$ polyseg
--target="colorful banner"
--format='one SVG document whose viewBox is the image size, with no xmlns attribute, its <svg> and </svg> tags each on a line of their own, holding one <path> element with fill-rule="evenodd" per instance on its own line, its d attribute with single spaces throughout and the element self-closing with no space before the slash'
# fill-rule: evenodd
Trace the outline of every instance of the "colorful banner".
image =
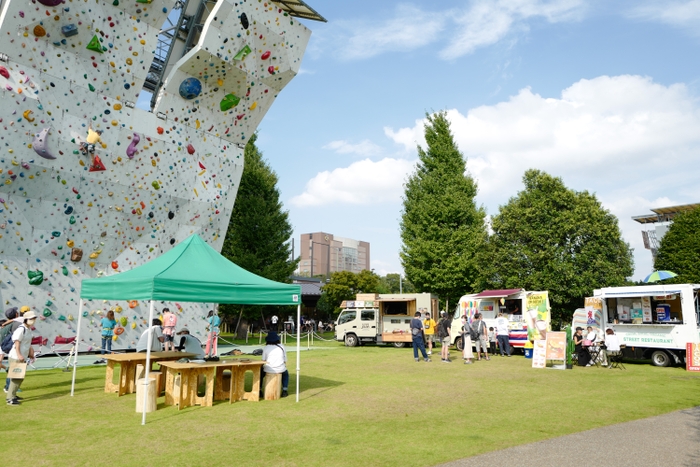
<svg viewBox="0 0 700 467">
<path fill-rule="evenodd" d="M 478 300 L 465 300 L 459 302 L 460 312 L 460 317 L 467 315 L 468 324 L 472 322 L 475 314 L 478 312 L 478 307 L 479 303 Z"/>
<path fill-rule="evenodd" d="M 548 332 L 546 338 L 546 360 L 555 360 L 564 361 L 566 358 L 566 332 Z"/>
<path fill-rule="evenodd" d="M 696 343 L 687 343 L 686 354 L 686 367 L 687 371 L 700 372 L 700 344 Z"/>
<path fill-rule="evenodd" d="M 546 340 L 535 340 L 533 349 L 532 368 L 546 368 Z"/>
<path fill-rule="evenodd" d="M 575 316 L 572 324 L 574 328 L 581 327 L 585 330 L 589 325 L 601 340 L 603 337 L 602 298 L 587 297 L 585 300 L 585 316 L 583 320 L 580 320 L 581 316 Z"/>
<path fill-rule="evenodd" d="M 548 331 L 551 331 L 551 320 L 549 308 L 548 292 L 536 292 L 527 294 L 526 301 L 526 311 L 523 315 L 528 329 L 528 339 L 533 342 L 540 339 L 545 339 Z"/>
</svg>

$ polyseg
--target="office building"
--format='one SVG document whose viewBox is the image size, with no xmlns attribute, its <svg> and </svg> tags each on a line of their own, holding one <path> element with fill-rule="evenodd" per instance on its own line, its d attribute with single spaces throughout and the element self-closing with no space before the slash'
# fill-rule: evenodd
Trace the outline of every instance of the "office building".
<svg viewBox="0 0 700 467">
<path fill-rule="evenodd" d="M 299 246 L 300 252 L 299 275 L 308 277 L 319 276 L 329 277 L 332 272 L 347 271 L 358 273 L 363 270 L 370 270 L 370 243 L 337 236 L 324 232 L 301 234 Z"/>
</svg>

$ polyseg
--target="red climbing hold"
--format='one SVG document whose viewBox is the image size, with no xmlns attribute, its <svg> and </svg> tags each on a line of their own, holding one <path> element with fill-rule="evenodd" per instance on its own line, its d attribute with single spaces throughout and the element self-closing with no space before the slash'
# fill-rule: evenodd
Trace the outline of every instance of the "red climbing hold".
<svg viewBox="0 0 700 467">
<path fill-rule="evenodd" d="M 105 171 L 107 169 L 106 168 L 100 159 L 99 156 L 94 156 L 93 162 L 89 169 L 89 172 L 101 171 Z"/>
<path fill-rule="evenodd" d="M 206 170 L 206 167 L 201 163 L 203 162 L 199 162 L 198 160 L 198 162 L 200 169 L 205 170 Z"/>
<path fill-rule="evenodd" d="M 195 149 L 193 145 L 192 144 L 188 144 L 187 149 L 188 154 L 192 155 L 193 154 L 195 153 Z"/>
<path fill-rule="evenodd" d="M 272 65 L 271 64 L 268 68 L 268 72 L 271 74 L 274 74 L 275 70 L 275 67 Z"/>
<path fill-rule="evenodd" d="M 261 59 L 264 60 L 270 59 L 271 53 L 270 51 L 266 51 L 261 55 Z"/>
<path fill-rule="evenodd" d="M 163 134 L 164 130 L 162 127 L 157 127 L 157 133 L 161 135 Z"/>
</svg>

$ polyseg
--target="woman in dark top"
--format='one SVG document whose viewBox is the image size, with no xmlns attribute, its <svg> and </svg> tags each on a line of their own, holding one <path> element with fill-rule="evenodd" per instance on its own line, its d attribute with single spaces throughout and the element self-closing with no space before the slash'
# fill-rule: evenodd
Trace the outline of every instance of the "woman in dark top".
<svg viewBox="0 0 700 467">
<path fill-rule="evenodd" d="M 584 338 L 582 334 L 583 329 L 581 327 L 577 327 L 575 333 L 573 337 L 575 346 L 575 351 L 578 356 L 578 366 L 587 366 L 590 362 L 590 355 L 587 349 L 582 346 Z"/>
</svg>

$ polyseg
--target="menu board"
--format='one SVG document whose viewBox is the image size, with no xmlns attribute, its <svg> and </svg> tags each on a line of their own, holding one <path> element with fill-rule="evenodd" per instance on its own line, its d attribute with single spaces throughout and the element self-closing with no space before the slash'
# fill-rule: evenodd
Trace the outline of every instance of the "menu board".
<svg viewBox="0 0 700 467">
<path fill-rule="evenodd" d="M 548 332 L 546 338 L 546 360 L 565 360 L 566 348 L 566 332 Z"/>
<path fill-rule="evenodd" d="M 651 323 L 653 320 L 652 314 L 651 301 L 650 297 L 642 297 L 642 302 L 643 322 L 646 323 Z"/>
<path fill-rule="evenodd" d="M 535 340 L 533 349 L 532 366 L 534 368 L 546 368 L 546 340 Z"/>
</svg>

